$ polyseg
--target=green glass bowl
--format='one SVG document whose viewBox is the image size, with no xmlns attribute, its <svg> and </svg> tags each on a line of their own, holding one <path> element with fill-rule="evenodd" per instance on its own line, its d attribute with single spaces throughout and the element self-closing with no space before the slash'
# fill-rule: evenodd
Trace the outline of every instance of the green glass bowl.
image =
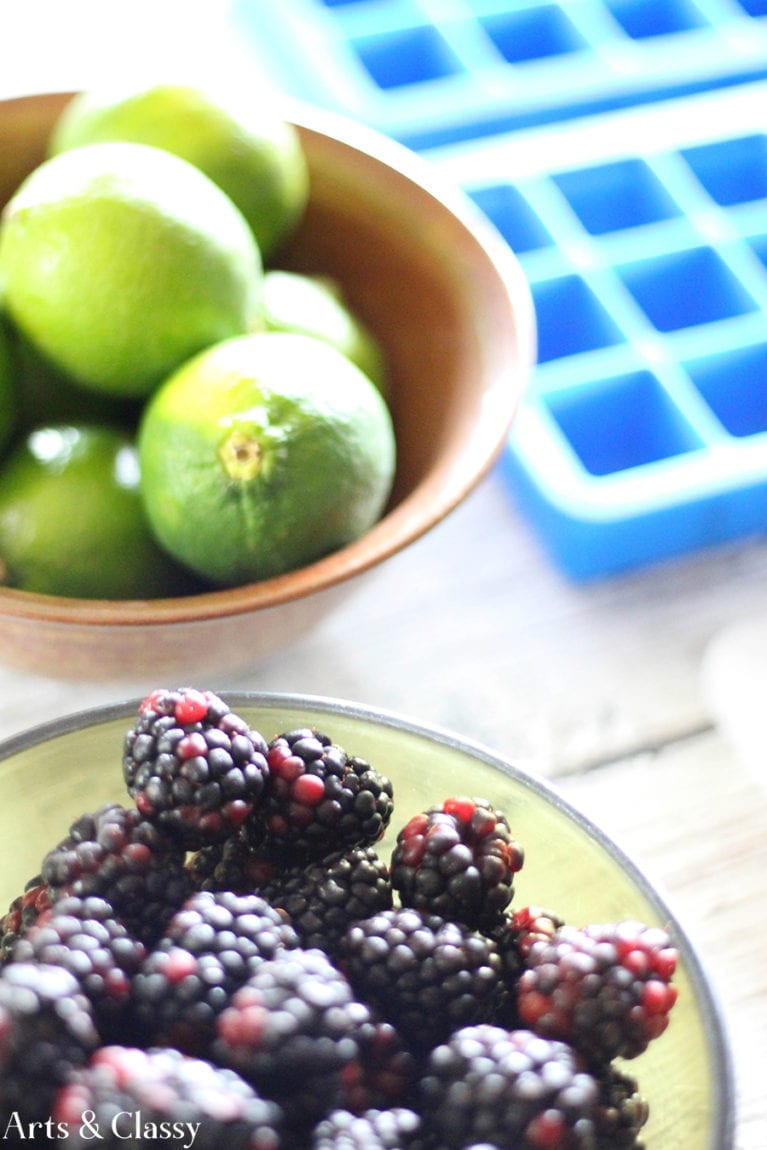
<svg viewBox="0 0 767 1150">
<path fill-rule="evenodd" d="M 638 868 L 608 836 L 539 779 L 532 778 L 479 745 L 397 716 L 334 700 L 293 695 L 225 692 L 226 702 L 267 738 L 298 726 L 316 725 L 352 753 L 368 759 L 394 782 L 395 814 L 382 852 L 389 850 L 399 829 L 410 816 L 451 795 L 484 796 L 507 814 L 516 838 L 525 848 L 525 865 L 516 882 L 515 905 L 538 903 L 554 909 L 571 924 L 581 924 L 636 919 L 668 928 L 681 955 L 675 981 L 680 993 L 667 1031 L 641 1057 L 626 1065 L 650 1103 L 651 1114 L 644 1138 L 647 1150 L 727 1150 L 733 1145 L 734 1095 L 731 1059 L 718 1007 L 695 948 L 670 908 Z M 64 836 L 76 816 L 108 800 L 128 803 L 121 772 L 122 740 L 136 713 L 138 701 L 94 709 L 44 725 L 0 744 L 0 907 L 6 907 L 38 869 L 44 853 Z"/>
</svg>

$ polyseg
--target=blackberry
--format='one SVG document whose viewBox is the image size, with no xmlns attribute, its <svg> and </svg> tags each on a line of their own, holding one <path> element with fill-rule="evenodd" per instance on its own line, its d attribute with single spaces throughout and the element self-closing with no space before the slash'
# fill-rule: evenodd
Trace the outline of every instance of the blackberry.
<svg viewBox="0 0 767 1150">
<path fill-rule="evenodd" d="M 213 692 L 184 688 L 177 690 L 158 689 L 149 694 L 140 705 L 137 720 L 124 738 L 123 774 L 129 792 L 141 814 L 176 835 L 190 850 L 226 837 L 246 820 L 263 793 L 268 775 L 265 740 Z"/>
<path fill-rule="evenodd" d="M 340 940 L 351 922 L 392 907 L 392 893 L 388 867 L 372 846 L 362 846 L 330 855 L 320 860 L 278 871 L 270 882 L 261 886 L 260 893 L 273 905 L 281 907 L 288 915 L 304 947 L 322 949 L 332 957 L 337 954 Z"/>
<path fill-rule="evenodd" d="M 357 1114 L 374 1109 L 389 1109 L 408 1105 L 412 1102 L 414 1085 L 418 1070 L 418 1060 L 405 1044 L 397 1029 L 386 1021 L 378 1019 L 359 1035 L 359 1052 L 356 1060 L 346 1066 L 342 1072 L 342 1094 L 345 1108 Z"/>
<path fill-rule="evenodd" d="M 527 906 L 510 912 L 490 934 L 497 946 L 501 961 L 503 991 L 496 1021 L 510 1028 L 519 1027 L 520 1021 L 517 1012 L 517 983 L 522 971 L 526 968 L 527 956 L 533 943 L 540 939 L 550 939 L 554 932 L 565 923 L 553 911 L 537 906 Z"/>
<path fill-rule="evenodd" d="M 326 735 L 314 729 L 301 728 L 278 736 L 270 742 L 267 757 L 270 773 L 270 783 L 262 812 L 256 814 L 257 834 L 263 826 L 273 849 L 314 858 L 358 845 L 373 844 L 382 837 L 390 820 L 393 807 L 393 792 L 390 780 L 376 771 L 366 760 L 349 755 Z"/>
<path fill-rule="evenodd" d="M 564 925 L 564 921 L 552 910 L 536 906 L 527 906 L 512 911 L 492 934 L 501 955 L 504 977 L 511 985 L 525 968 L 528 954 L 533 943 L 539 940 L 549 940 L 557 929 Z"/>
<path fill-rule="evenodd" d="M 52 902 L 70 895 L 78 897 L 98 896 L 107 900 L 129 931 L 146 944 L 150 944 L 161 932 L 170 916 L 191 890 L 191 879 L 184 867 L 185 852 L 174 838 L 142 817 L 137 810 L 108 802 L 92 813 L 83 814 L 71 826 L 68 835 L 44 857 L 41 876 L 47 885 Z"/>
<path fill-rule="evenodd" d="M 349 983 L 321 950 L 285 950 L 272 959 L 259 964 L 244 986 L 239 989 L 216 1021 L 216 1037 L 212 1049 L 213 1060 L 237 1070 L 263 1094 L 290 1104 L 290 1117 L 299 1127 L 315 1122 L 341 1101 L 341 1072 L 358 1057 L 361 1040 L 371 1023 L 368 1007 L 355 999 Z"/>
<path fill-rule="evenodd" d="M 52 1106 L 53 1119 L 69 1130 L 67 1145 L 79 1150 L 92 1145 L 97 1130 L 97 1144 L 104 1150 L 114 1150 L 126 1146 L 194 1145 L 195 1150 L 279 1150 L 283 1117 L 280 1108 L 272 1101 L 260 1097 L 255 1090 L 234 1073 L 201 1059 L 188 1057 L 171 1048 L 142 1049 L 112 1044 L 96 1051 L 87 1066 L 75 1074 L 57 1093 Z"/>
<path fill-rule="evenodd" d="M 298 945 L 298 937 L 283 916 L 257 894 L 237 895 L 232 892 L 201 892 L 192 895 L 170 920 L 162 937 L 148 955 L 133 981 L 133 1019 L 144 1045 L 172 1045 L 189 1054 L 205 1054 L 214 1035 L 216 1018 L 228 1003 L 234 991 L 244 984 L 260 962 L 272 958 L 281 950 Z"/>
<path fill-rule="evenodd" d="M 225 840 L 200 849 L 188 861 L 187 866 L 196 889 L 215 891 L 228 890 L 239 894 L 252 893 L 271 881 L 278 869 L 277 861 L 264 853 L 263 847 L 252 842 L 242 827 Z"/>
<path fill-rule="evenodd" d="M 409 908 L 398 908 L 376 914 L 350 926 L 341 943 L 339 963 L 357 993 L 397 1029 L 413 1050 L 425 1051 L 447 1038 L 452 1031 L 471 1023 L 493 1020 L 500 989 L 500 960 L 494 943 L 489 939 L 459 924 Z"/>
<path fill-rule="evenodd" d="M 399 832 L 391 860 L 392 883 L 402 905 L 426 910 L 443 918 L 458 921 L 474 929 L 487 930 L 498 924 L 513 895 L 513 878 L 523 865 L 523 851 L 513 838 L 506 818 L 485 799 L 449 798 L 441 805 L 414 816 Z"/>
<path fill-rule="evenodd" d="M 130 935 L 124 925 L 115 917 L 113 909 L 105 900 L 93 896 L 86 898 L 70 897 L 61 900 L 39 917 L 37 921 L 16 944 L 12 953 L 13 962 L 31 961 L 63 967 L 75 977 L 80 989 L 92 1005 L 96 1026 L 102 1042 L 111 1038 L 125 1025 L 131 990 L 131 982 L 145 956 L 145 946 Z"/>
<path fill-rule="evenodd" d="M 448 1041 L 431 1052 L 419 1085 L 425 1144 L 440 1150 L 457 1150 L 480 1145 L 530 1150 L 593 1150 L 595 1135 L 594 1118 L 598 1101 L 598 1084 L 569 1045 L 522 1030 L 511 1030 L 487 1024 L 457 1030 Z"/>
<path fill-rule="evenodd" d="M 45 1121 L 50 1115 L 52 1099 L 56 1088 L 68 1079 L 74 1068 L 84 1064 L 99 1042 L 89 1002 L 81 992 L 74 976 L 61 967 L 29 962 L 9 962 L 0 975 L 0 1122 L 7 1133 L 15 1122 Z"/>
<path fill-rule="evenodd" d="M 39 874 L 28 881 L 23 892 L 12 901 L 7 912 L 0 920 L 0 966 L 9 958 L 15 944 L 34 923 L 42 912 L 50 907 L 51 903 L 47 887 Z"/>
<path fill-rule="evenodd" d="M 345 1110 L 334 1111 L 317 1125 L 312 1134 L 310 1150 L 406 1150 L 413 1145 L 420 1128 L 420 1118 L 414 1111 L 406 1108 L 397 1108 L 389 1110 L 370 1110 L 359 1116 Z"/>
<path fill-rule="evenodd" d="M 630 1060 L 643 1052 L 651 1041 L 665 1030 L 678 992 L 670 983 L 678 956 L 666 932 L 631 920 L 615 924 L 591 925 L 581 930 L 563 925 L 549 939 L 534 941 L 527 956 L 527 966 L 517 984 L 517 1011 L 522 1023 L 541 1034 L 570 1042 L 596 1063 L 607 1062 L 619 1056 Z"/>
<path fill-rule="evenodd" d="M 598 1075 L 599 1097 L 595 1121 L 597 1133 L 597 1150 L 644 1150 L 644 1145 L 640 1140 L 640 1134 L 649 1117 L 649 1105 L 640 1092 L 636 1080 L 610 1064 Z"/>
</svg>

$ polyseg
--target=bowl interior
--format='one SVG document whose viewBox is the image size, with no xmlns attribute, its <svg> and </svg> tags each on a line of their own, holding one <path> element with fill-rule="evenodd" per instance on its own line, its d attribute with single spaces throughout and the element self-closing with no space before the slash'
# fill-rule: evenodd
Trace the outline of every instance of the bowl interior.
<svg viewBox="0 0 767 1150">
<path fill-rule="evenodd" d="M 396 812 L 381 851 L 387 855 L 399 827 L 412 815 L 449 796 L 467 794 L 486 797 L 507 814 L 516 838 L 525 847 L 526 861 L 516 883 L 515 905 L 539 903 L 557 910 L 568 922 L 584 924 L 632 918 L 670 928 L 681 957 L 675 980 L 680 992 L 668 1031 L 626 1069 L 637 1078 L 652 1110 L 645 1137 L 646 1150 L 722 1150 L 731 1145 L 732 1097 L 729 1062 L 716 1006 L 693 947 L 669 908 L 634 865 L 607 836 L 546 787 L 481 748 L 388 715 L 323 699 L 230 693 L 226 700 L 267 738 L 298 726 L 315 725 L 352 752 L 368 759 L 393 780 Z M 135 714 L 135 703 L 91 711 L 41 728 L 0 746 L 0 841 L 3 845 L 0 872 L 0 907 L 4 908 L 38 870 L 43 854 L 66 834 L 70 821 L 108 799 L 128 804 L 120 770 L 122 739 Z"/>
<path fill-rule="evenodd" d="M 285 113 L 299 130 L 310 170 L 310 204 L 302 224 L 272 264 L 336 278 L 352 305 L 383 343 L 391 374 L 391 400 L 398 444 L 397 478 L 387 514 L 365 537 L 303 569 L 241 588 L 205 593 L 178 600 L 133 601 L 106 608 L 97 603 L 0 592 L 2 611 L 85 622 L 150 622 L 236 613 L 284 602 L 335 583 L 374 564 L 421 535 L 457 505 L 490 466 L 501 449 L 533 357 L 534 325 L 529 291 L 514 256 L 489 225 L 457 192 L 433 187 L 428 164 L 372 131 L 320 111 L 290 104 Z M 44 159 L 47 137 L 69 94 L 46 93 L 0 102 L 0 205 L 7 201 L 26 174 Z"/>
</svg>

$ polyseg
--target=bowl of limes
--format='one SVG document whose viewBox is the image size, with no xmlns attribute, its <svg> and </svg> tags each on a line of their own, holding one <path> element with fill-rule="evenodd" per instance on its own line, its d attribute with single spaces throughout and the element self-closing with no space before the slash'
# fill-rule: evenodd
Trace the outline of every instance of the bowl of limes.
<svg viewBox="0 0 767 1150">
<path fill-rule="evenodd" d="M 239 1147 L 336 1146 L 590 1150 L 727 1150 L 732 1146 L 734 1098 L 731 1062 L 720 1012 L 696 948 L 665 898 L 613 840 L 550 787 L 478 744 L 397 715 L 342 701 L 296 695 L 210 692 L 202 683 L 53 720 L 0 745 L 0 1021 L 0 1114 L 6 1130 L 52 1120 L 76 1148 L 98 1133 L 110 1147 L 129 1135 L 130 1123 L 198 1122 L 199 1144 Z"/>
<path fill-rule="evenodd" d="M 529 290 L 512 250 L 461 192 L 442 185 L 427 162 L 371 130 L 316 109 L 276 99 L 158 83 L 124 93 L 43 93 L 0 101 L 0 517 L 0 659 L 9 666 L 78 680 L 182 675 L 191 667 L 208 672 L 252 664 L 302 634 L 346 597 L 350 584 L 420 537 L 452 511 L 487 473 L 502 448 L 535 356 L 534 318 Z"/>
</svg>

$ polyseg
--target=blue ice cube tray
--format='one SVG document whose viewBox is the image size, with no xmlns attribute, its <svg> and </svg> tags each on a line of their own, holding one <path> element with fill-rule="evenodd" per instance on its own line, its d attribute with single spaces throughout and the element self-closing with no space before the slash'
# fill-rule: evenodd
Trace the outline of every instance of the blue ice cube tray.
<svg viewBox="0 0 767 1150">
<path fill-rule="evenodd" d="M 538 325 L 538 364 L 501 463 L 519 499 L 562 569 L 575 580 L 603 575 L 767 529 L 767 83 L 759 82 L 732 90 L 678 99 L 662 104 L 444 149 L 433 159 L 482 206 L 519 256 L 533 295 Z"/>
<path fill-rule="evenodd" d="M 538 325 L 538 364 L 499 466 L 560 569 L 574 581 L 609 575 L 767 528 L 767 0 L 572 0 L 564 4 L 461 0 L 283 0 L 266 19 L 252 2 L 243 6 L 258 54 L 273 82 L 292 95 L 358 116 L 422 152 L 484 210 L 517 254 L 532 290 Z M 502 28 L 510 35 L 504 55 Z"/>
<path fill-rule="evenodd" d="M 278 0 L 233 0 L 232 13 L 239 32 L 278 88 L 359 118 L 418 150 L 485 135 L 767 77 L 767 0 L 513 0 Z"/>
</svg>

